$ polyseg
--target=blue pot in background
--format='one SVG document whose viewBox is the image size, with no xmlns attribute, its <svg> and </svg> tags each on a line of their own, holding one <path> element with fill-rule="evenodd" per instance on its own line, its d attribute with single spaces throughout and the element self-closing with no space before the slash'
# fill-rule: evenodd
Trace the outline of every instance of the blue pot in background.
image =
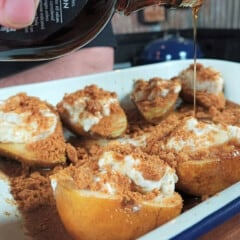
<svg viewBox="0 0 240 240">
<path fill-rule="evenodd" d="M 186 59 L 192 59 L 194 56 L 194 44 L 193 40 L 186 39 L 178 36 L 176 37 L 168 36 L 161 39 L 159 39 L 152 41 L 148 44 L 146 46 L 142 52 L 140 56 L 140 60 L 141 64 L 147 64 L 160 62 L 173 60 Z M 203 56 L 201 50 L 197 44 L 197 58 L 202 58 Z"/>
</svg>

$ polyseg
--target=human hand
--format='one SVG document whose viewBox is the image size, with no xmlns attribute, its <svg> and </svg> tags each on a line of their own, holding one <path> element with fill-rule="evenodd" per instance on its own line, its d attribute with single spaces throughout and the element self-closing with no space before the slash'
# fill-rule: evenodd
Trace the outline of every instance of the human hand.
<svg viewBox="0 0 240 240">
<path fill-rule="evenodd" d="M 33 22 L 39 2 L 41 0 L 0 0 L 0 25 L 2 25 L 6 27 L 17 28 L 15 29 L 23 28 L 29 25 Z"/>
</svg>

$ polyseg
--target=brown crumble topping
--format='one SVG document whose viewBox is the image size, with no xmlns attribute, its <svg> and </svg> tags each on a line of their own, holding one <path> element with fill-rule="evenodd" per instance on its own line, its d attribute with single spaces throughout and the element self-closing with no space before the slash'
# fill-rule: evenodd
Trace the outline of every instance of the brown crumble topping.
<svg viewBox="0 0 240 240">
<path fill-rule="evenodd" d="M 166 106 L 170 103 L 168 102 L 176 101 L 178 95 L 179 94 L 174 91 L 177 86 L 181 86 L 180 79 L 176 78 L 174 78 L 170 80 L 165 80 L 161 78 L 157 78 L 153 78 L 148 81 L 142 80 L 138 80 L 136 81 L 134 89 L 132 93 L 132 97 L 133 101 L 145 111 L 148 111 L 150 107 L 151 108 L 155 107 L 156 106 L 159 108 L 166 108 Z M 169 92 L 165 95 L 167 96 L 161 96 L 160 92 L 164 90 L 168 90 Z M 137 95 L 140 91 L 143 96 L 141 96 L 140 100 L 138 100 Z"/>
<path fill-rule="evenodd" d="M 224 109 L 225 108 L 226 100 L 222 92 L 221 92 L 217 94 L 213 93 L 209 93 L 202 91 L 197 91 L 196 94 L 196 101 L 198 105 L 208 108 L 210 108 L 213 106 L 215 106 L 215 108 L 222 109 Z M 183 89 L 180 94 L 180 95 L 186 102 L 190 103 L 194 102 L 193 101 L 194 94 L 192 89 L 184 88 Z"/>
<path fill-rule="evenodd" d="M 197 77 L 198 81 L 214 81 L 220 77 L 220 72 L 217 71 L 210 67 L 206 67 L 203 65 L 199 63 L 196 64 Z M 188 68 L 182 71 L 182 74 L 190 70 L 193 71 L 194 69 L 194 64 L 191 64 Z"/>
<path fill-rule="evenodd" d="M 75 147 L 73 146 L 69 143 L 67 143 L 66 146 L 66 152 L 68 160 L 72 163 L 75 164 L 78 162 L 78 153 Z"/>
<path fill-rule="evenodd" d="M 82 97 L 88 97 L 94 100 L 97 100 L 109 98 L 116 98 L 117 96 L 118 95 L 114 92 L 110 92 L 98 87 L 97 85 L 89 85 L 91 86 L 86 86 L 83 90 L 79 90 L 73 93 L 69 94 L 65 94 L 63 101 L 68 103 L 71 105 L 78 99 Z"/>
<path fill-rule="evenodd" d="M 117 196 L 121 198 L 123 202 L 127 198 L 133 200 L 131 201 L 137 202 L 153 200 L 156 196 L 160 194 L 159 190 L 155 190 L 151 192 L 143 193 L 129 178 L 118 173 L 112 171 L 110 165 L 109 167 L 105 166 L 104 169 L 107 171 L 103 173 L 99 172 L 98 161 L 101 156 L 104 152 L 110 152 L 114 154 L 114 158 L 118 160 L 118 161 L 122 161 L 124 156 L 128 155 L 132 155 L 136 159 L 141 159 L 142 163 L 138 166 L 138 170 L 142 171 L 144 177 L 149 180 L 158 180 L 164 175 L 166 167 L 166 163 L 157 156 L 151 156 L 143 152 L 139 148 L 135 148 L 131 146 L 124 146 L 116 144 L 112 144 L 103 148 L 98 148 L 92 149 L 89 153 L 88 157 L 84 160 L 79 162 L 75 165 L 72 165 L 64 169 L 64 173 L 72 178 L 76 188 L 81 189 L 95 191 L 99 191 L 107 193 L 102 187 L 104 183 L 110 182 L 113 188 L 117 189 Z M 99 181 L 95 181 L 94 179 L 98 178 L 99 176 Z"/>
<path fill-rule="evenodd" d="M 62 128 L 60 122 L 59 122 L 56 129 L 54 133 L 47 138 L 34 142 L 27 144 L 27 148 L 31 151 L 33 151 L 35 155 L 38 159 L 43 159 L 43 162 L 49 163 L 49 165 L 52 161 L 54 163 L 61 162 L 65 162 L 65 157 L 66 145 L 62 130 Z"/>
<path fill-rule="evenodd" d="M 70 240 L 71 239 L 66 232 L 58 216 L 53 195 L 49 176 L 63 170 L 69 174 L 80 189 L 86 189 L 97 190 L 101 187 L 98 182 L 93 183 L 93 178 L 99 174 L 98 167 L 98 159 L 104 151 L 113 151 L 118 155 L 120 161 L 122 155 L 130 154 L 136 158 L 140 157 L 143 162 L 138 169 L 144 172 L 144 178 L 153 180 L 158 179 L 163 175 L 163 167 L 167 164 L 174 168 L 177 166 L 178 162 L 210 158 L 223 159 L 228 159 L 239 156 L 240 150 L 240 146 L 237 142 L 233 141 L 223 145 L 204 150 L 189 153 L 185 152 L 165 151 L 162 147 L 168 137 L 181 123 L 183 119 L 193 115 L 192 106 L 184 102 L 177 110 L 166 117 L 157 125 L 146 122 L 140 115 L 136 109 L 127 114 L 128 120 L 128 128 L 126 133 L 133 137 L 147 134 L 147 142 L 146 146 L 138 148 L 130 146 L 124 146 L 117 144 L 111 144 L 105 147 L 94 144 L 87 149 L 80 146 L 75 146 L 65 142 L 62 133 L 58 132 L 49 138 L 49 141 L 44 143 L 40 141 L 27 147 L 34 150 L 39 149 L 40 155 L 43 159 L 53 159 L 59 156 L 66 151 L 69 162 L 67 167 L 63 166 L 58 166 L 50 170 L 45 170 L 29 168 L 24 168 L 19 164 L 5 159 L 1 160 L 0 169 L 10 177 L 12 195 L 17 202 L 19 208 L 25 219 L 25 226 L 30 236 L 34 237 L 35 240 L 52 239 Z M 148 201 L 153 199 L 161 193 L 157 190 L 147 193 L 140 192 L 140 189 L 127 178 L 118 174 L 107 171 L 101 180 L 106 182 L 109 180 L 117 186 L 121 196 L 123 208 L 129 208 L 130 212 L 134 207 L 139 206 L 142 201 Z M 213 105 L 209 108 L 202 106 L 197 106 L 196 117 L 202 121 L 235 125 L 240 127 L 240 111 L 239 105 L 227 101 L 225 106 L 221 109 L 214 107 Z M 107 93 L 94 85 L 88 87 L 83 91 L 79 91 L 75 96 L 67 95 L 63 98 L 70 103 L 80 96 L 85 96 L 89 93 L 93 98 L 104 97 L 115 97 L 115 93 Z M 30 102 L 25 94 L 18 94 L 24 109 L 34 110 L 34 114 L 37 114 L 39 110 L 37 106 L 39 102 L 37 98 Z M 193 198 L 183 194 L 185 209 L 201 201 L 201 199 L 193 200 Z M 5 111 L 12 110 L 19 111 L 17 102 L 7 105 Z M 95 110 L 99 107 L 89 102 L 89 108 Z M 203 73 L 204 79 L 213 77 L 209 77 L 211 71 Z M 188 205 L 188 197 L 195 203 Z M 208 197 L 203 196 L 202 200 Z"/>
<path fill-rule="evenodd" d="M 63 169 L 60 165 L 51 170 L 31 169 L 28 167 L 23 168 L 21 164 L 17 162 L 4 159 L 0 159 L 0 170 L 7 174 L 9 178 L 11 186 L 11 192 L 18 206 L 20 212 L 23 217 L 26 236 L 29 236 L 35 240 L 73 240 L 66 231 L 58 215 L 52 190 L 50 182 L 49 176 Z"/>
<path fill-rule="evenodd" d="M 125 156 L 130 155 L 135 159 L 139 159 L 141 163 L 137 166 L 137 169 L 142 172 L 144 178 L 155 181 L 160 180 L 163 176 L 165 172 L 166 165 L 164 161 L 159 158 L 159 156 L 155 155 L 150 155 L 145 152 L 140 150 L 140 148 L 138 148 L 128 145 L 130 146 L 121 145 L 115 144 L 117 145 L 110 145 L 110 149 L 114 152 L 120 154 L 119 159 L 121 162 Z M 116 153 L 114 156 L 114 158 L 117 159 Z"/>
<path fill-rule="evenodd" d="M 47 110 L 51 109 L 52 112 L 56 114 L 56 112 L 52 106 L 36 97 L 29 96 L 25 93 L 20 93 L 16 95 L 11 97 L 6 100 L 4 105 L 2 107 L 1 105 L 1 110 L 5 112 L 14 112 L 18 114 L 29 112 L 30 113 L 32 113 L 25 119 L 27 123 L 31 123 L 33 121 L 37 121 L 39 128 L 45 128 L 49 126 L 49 118 L 47 122 L 47 117 L 44 117 L 41 112 L 43 110 Z"/>
</svg>

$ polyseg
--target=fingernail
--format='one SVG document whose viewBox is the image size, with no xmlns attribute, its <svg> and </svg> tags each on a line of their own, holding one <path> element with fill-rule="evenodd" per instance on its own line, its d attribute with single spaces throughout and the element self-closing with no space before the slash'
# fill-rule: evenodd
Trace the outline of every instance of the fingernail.
<svg viewBox="0 0 240 240">
<path fill-rule="evenodd" d="M 35 4 L 35 7 L 37 10 L 40 0 L 34 0 Z"/>
<path fill-rule="evenodd" d="M 4 7 L 5 19 L 9 26 L 13 27 L 18 28 L 24 27 L 30 25 L 33 21 L 35 16 L 36 10 L 37 5 L 39 1 L 37 0 L 7 0 L 5 3 Z"/>
</svg>

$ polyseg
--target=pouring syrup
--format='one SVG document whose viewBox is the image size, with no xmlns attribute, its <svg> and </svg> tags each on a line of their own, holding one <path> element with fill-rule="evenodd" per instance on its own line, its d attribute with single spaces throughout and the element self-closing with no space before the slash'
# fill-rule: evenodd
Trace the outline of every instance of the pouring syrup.
<svg viewBox="0 0 240 240">
<path fill-rule="evenodd" d="M 200 7 L 201 6 L 197 6 L 192 8 L 193 27 L 193 32 L 194 50 L 194 63 L 193 80 L 193 112 L 194 118 L 196 114 L 196 86 L 197 68 L 197 25 L 198 15 Z"/>
</svg>

